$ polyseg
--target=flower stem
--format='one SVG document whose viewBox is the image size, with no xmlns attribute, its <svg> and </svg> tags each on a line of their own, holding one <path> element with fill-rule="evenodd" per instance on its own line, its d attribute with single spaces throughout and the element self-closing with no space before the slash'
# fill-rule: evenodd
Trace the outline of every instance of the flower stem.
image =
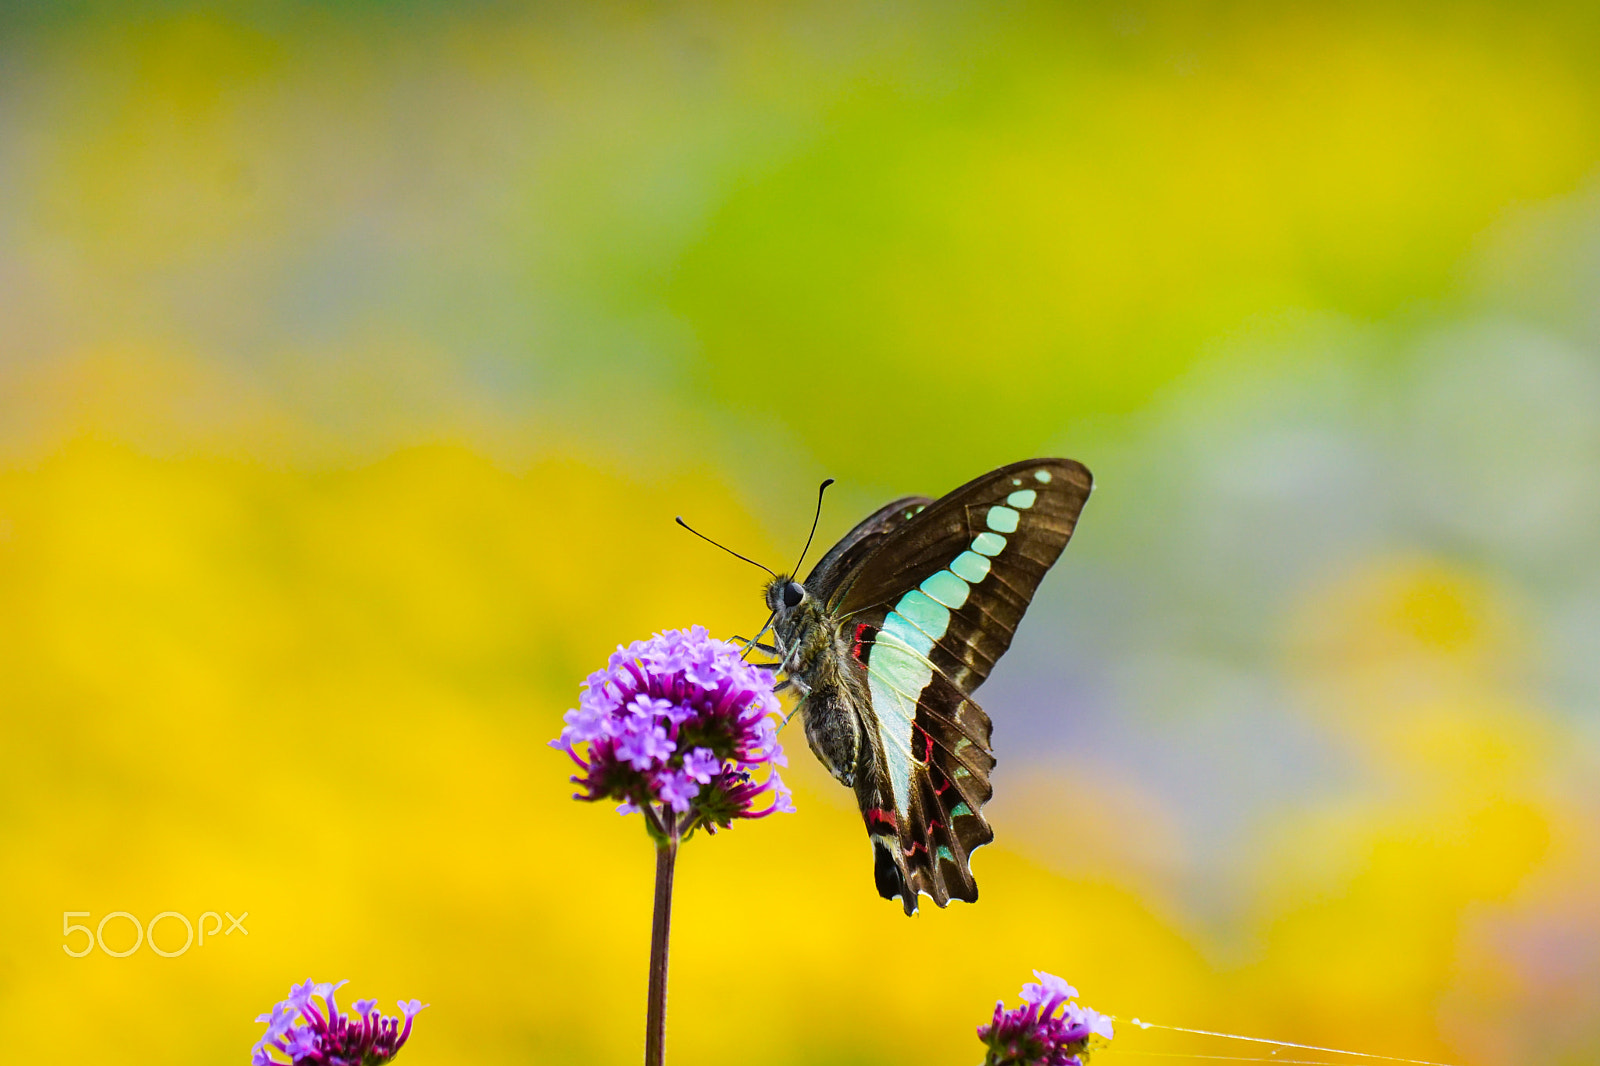
<svg viewBox="0 0 1600 1066">
<path fill-rule="evenodd" d="M 662 1066 L 664 1054 L 667 976 L 672 895 L 675 861 L 679 840 L 678 828 L 675 818 L 668 814 L 669 832 L 657 845 L 657 854 L 645 1049 L 645 1066 Z"/>
</svg>

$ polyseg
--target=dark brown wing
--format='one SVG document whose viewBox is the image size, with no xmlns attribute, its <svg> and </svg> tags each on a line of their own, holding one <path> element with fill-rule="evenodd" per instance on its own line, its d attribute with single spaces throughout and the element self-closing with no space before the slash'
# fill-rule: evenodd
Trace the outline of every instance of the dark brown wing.
<svg viewBox="0 0 1600 1066">
<path fill-rule="evenodd" d="M 808 593 L 824 604 L 830 602 L 841 578 L 852 575 L 866 557 L 872 553 L 889 537 L 933 501 L 925 496 L 907 496 L 887 504 L 859 523 L 828 552 L 813 568 L 804 583 Z"/>
<path fill-rule="evenodd" d="M 899 515 L 852 568 L 838 570 L 828 612 L 846 628 L 857 665 L 865 671 L 872 712 L 865 739 L 872 752 L 873 770 L 858 777 L 858 798 L 875 847 L 877 887 L 885 897 L 900 896 L 908 914 L 915 911 L 918 892 L 927 892 L 941 908 L 951 898 L 975 900 L 977 889 L 968 864 L 970 852 L 993 838 L 979 810 L 990 797 L 990 722 L 970 696 L 1007 648 L 1040 581 L 1066 545 L 1092 484 L 1088 470 L 1070 459 L 1042 459 L 1013 464 L 980 477 L 919 511 Z"/>
<path fill-rule="evenodd" d="M 990 751 L 990 722 L 980 707 L 941 675 L 936 674 L 920 694 L 908 751 L 878 747 L 887 734 L 876 721 L 867 723 L 872 756 L 857 774 L 856 793 L 874 849 L 876 887 L 885 899 L 899 897 L 908 916 L 916 912 L 919 893 L 926 893 L 942 908 L 953 898 L 975 903 L 979 891 L 969 865 L 970 853 L 993 840 L 993 832 L 980 810 L 993 794 L 988 777 L 995 761 Z M 907 760 L 911 768 L 904 809 L 898 809 L 890 768 L 894 760 Z"/>
<path fill-rule="evenodd" d="M 830 614 L 876 629 L 904 598 L 934 582 L 933 597 L 950 613 L 948 624 L 933 636 L 928 658 L 964 692 L 971 693 L 983 682 L 1008 646 L 1041 579 L 1066 546 L 1093 484 L 1084 466 L 1068 459 L 1040 459 L 1011 464 L 971 481 L 913 515 L 891 536 L 876 538 L 870 553 L 841 580 L 829 600 Z M 1008 505 L 1007 499 L 1020 503 L 1031 498 L 1027 507 Z"/>
</svg>

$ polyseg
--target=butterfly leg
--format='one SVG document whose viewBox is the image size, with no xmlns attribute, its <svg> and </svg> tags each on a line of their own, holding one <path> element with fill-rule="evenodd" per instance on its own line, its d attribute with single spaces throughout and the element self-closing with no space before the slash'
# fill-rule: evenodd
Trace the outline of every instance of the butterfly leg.
<svg viewBox="0 0 1600 1066">
<path fill-rule="evenodd" d="M 779 694 L 792 688 L 800 692 L 802 696 L 809 696 L 812 690 L 807 683 L 797 677 L 789 676 L 776 683 L 772 691 Z"/>
<path fill-rule="evenodd" d="M 730 638 L 733 642 L 741 643 L 747 649 L 752 648 L 758 651 L 771 655 L 779 655 L 779 650 L 774 646 L 740 636 L 735 635 Z"/>
<path fill-rule="evenodd" d="M 735 635 L 730 639 L 735 642 L 742 642 L 745 648 L 740 657 L 747 655 L 753 649 L 777 657 L 774 661 L 766 662 L 751 662 L 755 667 L 775 673 L 783 671 L 785 665 L 780 650 L 776 647 L 764 644 Z"/>
<path fill-rule="evenodd" d="M 753 647 L 757 645 L 760 640 L 772 627 L 776 615 L 772 614 L 768 619 L 752 640 L 745 642 L 745 647 L 743 652 L 741 652 L 741 658 L 748 656 Z"/>
<path fill-rule="evenodd" d="M 776 672 L 784 674 L 784 679 L 773 691 L 782 691 L 791 687 L 799 691 L 802 697 L 809 696 L 812 691 L 811 685 L 797 675 L 791 662 L 795 657 L 795 653 L 789 653 L 779 663 L 775 664 Z"/>
</svg>

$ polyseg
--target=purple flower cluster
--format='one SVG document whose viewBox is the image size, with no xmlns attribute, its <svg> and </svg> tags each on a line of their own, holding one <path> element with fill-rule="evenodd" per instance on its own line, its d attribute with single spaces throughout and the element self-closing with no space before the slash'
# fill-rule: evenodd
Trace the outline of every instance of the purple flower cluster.
<svg viewBox="0 0 1600 1066">
<path fill-rule="evenodd" d="M 1087 1055 L 1089 1038 L 1093 1035 L 1108 1041 L 1114 1036 L 1110 1019 L 1073 1001 L 1078 992 L 1058 976 L 1034 970 L 1038 983 L 1026 983 L 1020 991 L 1024 1006 L 1009 1011 L 998 1001 L 991 1023 L 977 1027 L 978 1036 L 989 1048 L 983 1066 L 1081 1066 Z M 1058 1007 L 1063 1009 L 1060 1015 L 1055 1014 Z"/>
<path fill-rule="evenodd" d="M 728 827 L 734 818 L 753 818 L 794 810 L 790 794 L 774 767 L 788 765 L 776 737 L 779 709 L 770 674 L 743 660 L 736 645 L 710 637 L 703 626 L 668 631 L 617 649 L 604 669 L 589 676 L 577 708 L 566 713 L 563 733 L 550 745 L 566 752 L 581 769 L 571 780 L 585 790 L 574 798 L 593 801 L 609 798 L 622 801 L 619 814 L 645 810 L 653 828 L 663 829 L 668 819 L 682 829 Z M 757 799 L 770 792 L 771 802 L 756 810 Z M 758 783 L 755 775 L 765 769 L 768 776 Z"/>
<path fill-rule="evenodd" d="M 292 986 L 288 999 L 275 1004 L 271 1012 L 257 1017 L 256 1022 L 267 1024 L 267 1032 L 252 1049 L 251 1066 L 283 1066 L 287 1063 L 323 1066 L 375 1066 L 393 1060 L 410 1035 L 415 1015 L 426 1005 L 414 999 L 397 1003 L 404 1020 L 379 1014 L 375 1000 L 356 1000 L 354 1012 L 347 1016 L 338 1012 L 334 992 L 346 982 L 319 983 L 309 979 L 301 986 Z M 286 1057 L 274 1057 L 273 1051 Z"/>
</svg>

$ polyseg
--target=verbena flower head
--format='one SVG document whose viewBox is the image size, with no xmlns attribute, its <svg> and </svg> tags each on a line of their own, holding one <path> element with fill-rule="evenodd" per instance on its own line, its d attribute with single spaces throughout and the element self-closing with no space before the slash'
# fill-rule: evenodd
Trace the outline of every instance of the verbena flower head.
<svg viewBox="0 0 1600 1066">
<path fill-rule="evenodd" d="M 426 1005 L 414 999 L 397 1003 L 403 1019 L 381 1015 L 374 1000 L 358 1000 L 351 1015 L 341 1014 L 335 1000 L 335 991 L 347 982 L 319 983 L 309 979 L 302 986 L 292 986 L 288 998 L 275 1004 L 271 1012 L 258 1016 L 256 1022 L 267 1024 L 267 1031 L 252 1049 L 251 1066 L 282 1066 L 289 1063 L 322 1066 L 377 1066 L 393 1059 L 410 1036 L 415 1015 Z"/>
<path fill-rule="evenodd" d="M 1058 976 L 1034 970 L 1038 982 L 1024 984 L 1021 994 L 1023 1006 L 1007 1011 L 1002 1002 L 997 1002 L 992 1022 L 978 1027 L 978 1036 L 989 1048 L 983 1066 L 1082 1066 L 1087 1056 L 1091 1035 L 1110 1041 L 1114 1035 L 1110 1019 L 1074 1002 L 1078 992 Z"/>
<path fill-rule="evenodd" d="M 754 818 L 794 810 L 789 792 L 775 769 L 788 764 L 776 737 L 779 709 L 770 674 L 743 660 L 736 645 L 710 637 L 705 627 L 668 631 L 617 649 L 605 668 L 588 677 L 577 708 L 566 713 L 563 733 L 550 745 L 566 752 L 581 770 L 571 779 L 584 790 L 574 796 L 585 801 L 620 800 L 619 814 L 648 809 L 653 832 L 670 819 L 685 829 L 727 827 L 737 818 Z"/>
</svg>

